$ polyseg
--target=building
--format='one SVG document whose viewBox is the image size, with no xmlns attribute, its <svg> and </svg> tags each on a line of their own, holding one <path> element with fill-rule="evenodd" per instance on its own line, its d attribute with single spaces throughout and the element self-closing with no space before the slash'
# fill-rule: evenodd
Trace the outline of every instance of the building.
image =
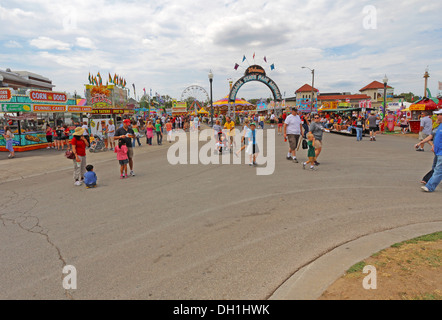
<svg viewBox="0 0 442 320">
<path fill-rule="evenodd" d="M 297 90 L 295 91 L 296 97 L 296 105 L 299 111 L 305 112 L 309 112 L 316 111 L 317 109 L 317 100 L 319 92 L 319 90 L 307 84 L 305 84 Z M 312 102 L 313 100 L 313 104 L 312 106 Z"/>
<path fill-rule="evenodd" d="M 26 71 L 12 71 L 9 68 L 5 70 L 0 70 L 0 87 L 8 87 L 17 91 L 24 93 L 28 89 L 39 89 L 51 91 L 55 86 L 50 79 L 37 74 Z"/>
<path fill-rule="evenodd" d="M 378 109 L 383 105 L 383 96 L 384 84 L 378 81 L 373 81 L 371 83 L 359 90 L 361 93 L 366 95 L 370 98 L 372 103 L 372 107 Z M 387 85 L 387 102 L 392 102 L 393 100 L 393 94 L 394 92 L 392 87 Z"/>
</svg>

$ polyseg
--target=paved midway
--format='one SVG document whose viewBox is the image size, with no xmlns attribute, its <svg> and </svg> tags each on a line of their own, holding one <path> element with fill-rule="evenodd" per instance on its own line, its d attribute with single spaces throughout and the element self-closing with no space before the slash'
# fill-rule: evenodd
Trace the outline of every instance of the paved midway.
<svg viewBox="0 0 442 320">
<path fill-rule="evenodd" d="M 347 258 L 339 266 L 342 272 L 362 258 L 357 250 L 344 251 L 358 240 L 374 252 L 393 243 L 380 243 L 373 240 L 376 235 L 396 231 L 399 239 L 402 230 L 421 226 L 418 233 L 424 233 L 442 222 L 442 188 L 431 194 L 422 192 L 419 181 L 431 167 L 433 156 L 430 152 L 415 152 L 413 147 L 417 140 L 405 136 L 379 135 L 376 142 L 325 133 L 323 151 L 319 159 L 318 171 L 303 170 L 301 165 L 286 160 L 287 148 L 281 136 L 276 136 L 276 170 L 271 176 L 257 176 L 255 169 L 245 165 L 169 165 L 166 156 L 169 144 L 165 141 L 163 146 L 135 148 L 135 177 L 120 181 L 118 163 L 113 152 L 88 154 L 88 163 L 95 165 L 99 187 L 93 190 L 73 186 L 71 162 L 52 149 L 19 154 L 15 159 L 7 160 L 7 153 L 0 153 L 0 299 L 279 299 L 316 297 L 320 292 L 307 292 L 324 279 L 329 283 L 339 275 L 329 275 L 327 265 L 317 268 L 320 272 L 298 291 L 293 280 L 316 262 L 331 256 L 326 262 L 336 267 L 336 259 Z M 73 265 L 77 272 L 77 290 L 65 290 L 62 285 L 64 265 Z M 299 150 L 299 159 L 305 160 L 307 151 Z"/>
</svg>

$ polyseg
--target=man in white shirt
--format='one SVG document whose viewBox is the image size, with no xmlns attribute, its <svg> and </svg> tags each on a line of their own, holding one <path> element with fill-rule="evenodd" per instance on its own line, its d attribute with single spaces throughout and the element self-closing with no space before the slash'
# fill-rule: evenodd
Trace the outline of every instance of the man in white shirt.
<svg viewBox="0 0 442 320">
<path fill-rule="evenodd" d="M 289 151 L 287 155 L 287 160 L 293 160 L 293 162 L 298 163 L 296 156 L 296 151 L 300 136 L 303 134 L 302 122 L 301 119 L 297 113 L 297 109 L 293 107 L 291 113 L 286 119 L 284 125 L 284 139 L 289 142 Z"/>
</svg>

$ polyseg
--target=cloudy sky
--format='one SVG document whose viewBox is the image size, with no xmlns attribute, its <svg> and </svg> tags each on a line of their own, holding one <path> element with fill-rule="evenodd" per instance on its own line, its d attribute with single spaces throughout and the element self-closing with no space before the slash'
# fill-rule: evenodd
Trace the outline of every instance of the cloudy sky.
<svg viewBox="0 0 442 320">
<path fill-rule="evenodd" d="M 214 75 L 213 90 L 214 101 L 228 95 L 228 79 L 235 81 L 243 75 L 245 68 L 254 63 L 262 65 L 286 97 L 294 96 L 294 91 L 306 83 L 311 83 L 311 72 L 301 66 L 315 69 L 315 87 L 322 92 L 356 92 L 374 80 L 382 81 L 386 74 L 396 93 L 407 92 L 423 95 L 424 87 L 423 75 L 428 65 L 430 73 L 429 87 L 433 95 L 437 95 L 438 81 L 442 81 L 442 21 L 439 15 L 442 10 L 442 2 L 414 0 L 392 1 L 362 0 L 358 1 L 326 0 L 204 0 L 86 1 L 0 0 L 0 69 L 25 70 L 40 74 L 51 79 L 57 87 L 53 90 L 82 93 L 89 74 L 100 72 L 105 82 L 109 73 L 116 73 L 126 78 L 129 88 L 134 82 L 139 96 L 144 88 L 179 99 L 184 89 L 191 85 L 199 85 L 209 91 L 208 71 L 212 70 Z M 246 99 L 271 97 L 269 89 L 263 84 L 252 82 L 243 86 L 237 95 Z M 234 71 L 235 62 L 241 66 Z M 269 70 L 273 62 L 275 69 Z M 248 59 L 242 62 L 244 54 Z"/>
</svg>

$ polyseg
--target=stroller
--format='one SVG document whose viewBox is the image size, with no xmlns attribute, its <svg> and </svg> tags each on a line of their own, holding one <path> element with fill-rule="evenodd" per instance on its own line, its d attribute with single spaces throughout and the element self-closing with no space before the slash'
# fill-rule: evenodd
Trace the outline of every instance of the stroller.
<svg viewBox="0 0 442 320">
<path fill-rule="evenodd" d="M 223 154 L 224 152 L 228 152 L 229 150 L 227 142 L 227 138 L 225 134 L 224 133 L 220 133 L 216 136 L 218 137 L 216 145 L 215 154 Z"/>
<path fill-rule="evenodd" d="M 102 138 L 98 135 L 94 135 L 90 142 L 90 147 L 89 151 L 94 153 L 103 151 L 107 151 L 107 149 L 105 146 L 104 139 Z"/>
</svg>

